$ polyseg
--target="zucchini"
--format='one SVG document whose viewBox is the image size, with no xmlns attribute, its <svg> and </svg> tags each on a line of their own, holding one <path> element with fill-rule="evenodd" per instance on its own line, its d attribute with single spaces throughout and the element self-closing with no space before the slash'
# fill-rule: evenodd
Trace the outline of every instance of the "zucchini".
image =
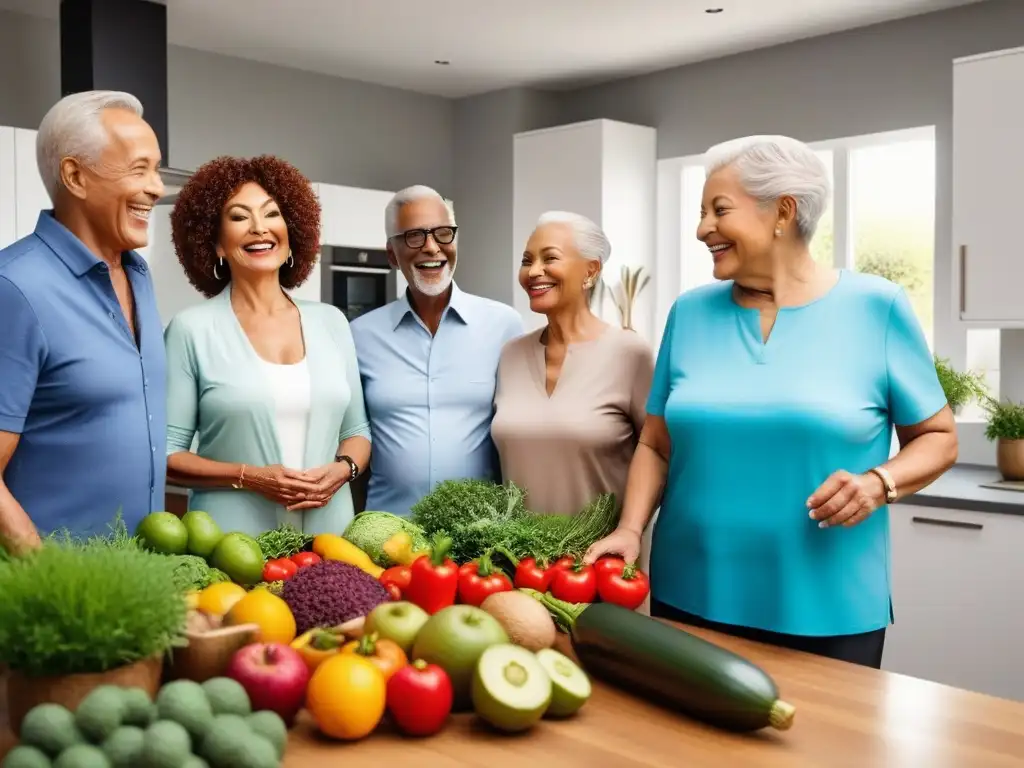
<svg viewBox="0 0 1024 768">
<path fill-rule="evenodd" d="M 659 704 L 720 728 L 737 732 L 749 732 L 768 727 L 786 731 L 792 724 L 796 708 L 780 699 L 773 679 L 759 667 L 736 654 L 669 624 L 610 603 L 596 603 L 587 607 L 574 621 L 570 635 L 575 654 L 586 671 L 597 678 Z"/>
</svg>

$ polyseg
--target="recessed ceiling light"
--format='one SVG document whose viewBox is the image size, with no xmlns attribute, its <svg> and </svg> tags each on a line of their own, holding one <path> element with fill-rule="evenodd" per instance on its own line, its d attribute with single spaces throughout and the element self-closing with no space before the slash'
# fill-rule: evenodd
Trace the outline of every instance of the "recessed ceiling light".
<svg viewBox="0 0 1024 768">
<path fill-rule="evenodd" d="M 707 8 L 706 10 L 705 8 L 705 13 L 710 14 L 717 14 L 723 12 L 724 8 Z"/>
<path fill-rule="evenodd" d="M 443 60 L 439 59 L 438 60 L 434 60 L 435 65 L 447 66 L 450 64 L 450 60 Z"/>
</svg>

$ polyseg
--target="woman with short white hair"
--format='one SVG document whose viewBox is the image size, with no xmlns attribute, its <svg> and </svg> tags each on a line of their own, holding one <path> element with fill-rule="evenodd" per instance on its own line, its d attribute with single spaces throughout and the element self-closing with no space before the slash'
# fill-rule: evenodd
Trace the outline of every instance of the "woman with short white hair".
<svg viewBox="0 0 1024 768">
<path fill-rule="evenodd" d="M 519 272 L 519 283 L 529 296 L 531 311 L 546 315 L 546 326 L 506 344 L 500 357 L 491 434 L 498 451 L 503 479 L 518 484 L 527 494 L 527 506 L 536 513 L 573 515 L 604 493 L 612 493 L 620 503 L 624 495 L 627 471 L 645 416 L 645 408 L 653 372 L 653 356 L 648 344 L 633 332 L 608 325 L 592 313 L 589 299 L 612 248 L 606 236 L 594 222 L 578 214 L 554 211 L 541 216 L 526 245 Z"/>
<path fill-rule="evenodd" d="M 709 150 L 697 238 L 708 246 L 717 282 L 680 295 L 668 315 L 639 445 L 630 467 L 626 498 L 617 531 L 591 548 L 588 560 L 612 552 L 636 559 L 643 531 L 660 503 L 651 549 L 652 613 L 686 623 L 873 667 L 880 667 L 886 628 L 892 620 L 888 505 L 930 484 L 957 460 L 956 429 L 924 336 L 903 288 L 881 277 L 823 266 L 813 260 L 808 247 L 829 197 L 828 171 L 810 147 L 787 137 L 769 136 L 732 141 Z M 893 428 L 901 449 L 890 459 Z"/>
</svg>

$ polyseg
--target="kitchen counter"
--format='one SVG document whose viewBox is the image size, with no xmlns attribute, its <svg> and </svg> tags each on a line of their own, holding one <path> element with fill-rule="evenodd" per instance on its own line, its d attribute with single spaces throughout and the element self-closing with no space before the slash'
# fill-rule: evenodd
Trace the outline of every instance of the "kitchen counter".
<svg viewBox="0 0 1024 768">
<path fill-rule="evenodd" d="M 966 768 L 1024 766 L 1024 703 L 993 698 L 920 680 L 727 637 L 703 630 L 690 630 L 759 664 L 774 677 L 784 699 L 796 707 L 795 723 L 789 731 L 736 735 L 714 729 L 596 682 L 593 697 L 574 720 L 545 721 L 532 732 L 517 737 L 494 734 L 467 715 L 457 715 L 441 734 L 426 740 L 403 739 L 385 725 L 363 742 L 334 744 L 318 737 L 307 719 L 294 729 L 284 764 L 285 768 L 337 765 L 349 768 L 379 768 L 383 765 L 453 768 L 556 765 L 560 768 L 670 768 L 687 767 L 730 768 L 843 768 Z M 560 637 L 563 651 L 567 649 L 564 635 Z"/>
<path fill-rule="evenodd" d="M 560 768 L 677 768 L 682 764 L 696 768 L 780 768 L 864 766 L 875 768 L 977 768 L 1024 766 L 1024 703 L 988 697 L 947 686 L 693 629 L 694 633 L 739 653 L 772 674 L 784 699 L 796 707 L 795 723 L 789 731 L 738 735 L 715 729 L 595 681 L 593 697 L 574 719 L 542 722 L 534 731 L 519 736 L 497 735 L 468 715 L 456 715 L 441 734 L 425 740 L 402 738 L 385 723 L 369 738 L 355 743 L 331 742 L 318 736 L 305 712 L 292 732 L 283 764 L 285 768 L 343 765 L 347 768 L 424 765 L 433 768 L 453 768 L 556 765 Z M 0 758 L 14 742 L 9 732 L 0 730 Z M 0 724 L 6 720 L 4 688 L 0 688 Z M 561 650 L 569 650 L 564 634 L 559 639 Z"/>
<path fill-rule="evenodd" d="M 976 465 L 958 464 L 933 483 L 915 494 L 902 500 L 906 503 L 922 506 L 969 511 L 1024 515 L 1024 491 L 997 489 L 981 487 L 982 483 L 992 483 L 1002 480 L 996 467 Z"/>
</svg>

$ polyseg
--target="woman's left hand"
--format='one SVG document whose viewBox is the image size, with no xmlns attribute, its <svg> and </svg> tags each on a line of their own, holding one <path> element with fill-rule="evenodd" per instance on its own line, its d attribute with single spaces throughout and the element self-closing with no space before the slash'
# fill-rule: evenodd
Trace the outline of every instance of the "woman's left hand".
<svg viewBox="0 0 1024 768">
<path fill-rule="evenodd" d="M 351 471 L 346 463 L 333 462 L 319 467 L 307 470 L 294 470 L 286 469 L 284 474 L 311 481 L 315 484 L 315 489 L 311 492 L 306 492 L 306 498 L 302 501 L 298 502 L 287 507 L 287 511 L 300 511 L 322 507 L 326 505 L 337 491 L 350 479 Z"/>
<path fill-rule="evenodd" d="M 843 469 L 832 474 L 811 496 L 807 502 L 811 518 L 819 522 L 821 528 L 838 526 L 851 527 L 864 521 L 880 506 L 884 503 L 886 496 L 884 485 L 878 476 L 871 472 L 861 475 L 853 475 Z"/>
</svg>

